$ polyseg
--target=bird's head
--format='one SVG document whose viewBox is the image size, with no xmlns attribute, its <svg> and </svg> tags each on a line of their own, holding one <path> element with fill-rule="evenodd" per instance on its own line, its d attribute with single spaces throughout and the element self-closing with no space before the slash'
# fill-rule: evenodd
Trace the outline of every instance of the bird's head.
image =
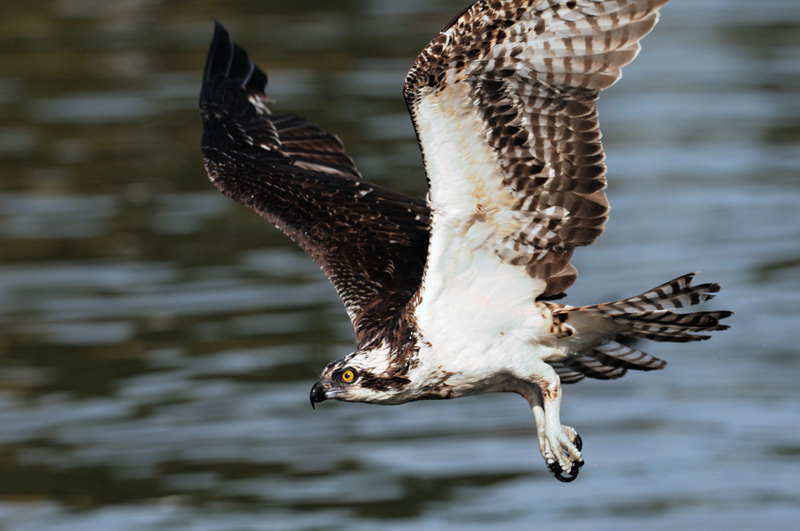
<svg viewBox="0 0 800 531">
<path fill-rule="evenodd" d="M 312 408 L 316 403 L 331 399 L 354 402 L 363 402 L 381 404 L 396 404 L 408 401 L 403 392 L 411 381 L 407 377 L 408 367 L 402 364 L 398 366 L 388 347 L 383 346 L 373 349 L 357 351 L 329 364 L 323 371 L 318 382 L 312 387 L 310 397 Z"/>
</svg>

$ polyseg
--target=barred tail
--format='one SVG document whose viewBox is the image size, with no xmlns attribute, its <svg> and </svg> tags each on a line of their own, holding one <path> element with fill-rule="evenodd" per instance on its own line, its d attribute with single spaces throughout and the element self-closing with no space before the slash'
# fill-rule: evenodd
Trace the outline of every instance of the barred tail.
<svg viewBox="0 0 800 531">
<path fill-rule="evenodd" d="M 655 341 L 686 342 L 704 340 L 712 337 L 703 333 L 730 328 L 719 321 L 731 315 L 731 311 L 709 311 L 680 314 L 668 310 L 697 304 L 710 300 L 721 289 L 717 283 L 709 283 L 696 286 L 690 285 L 696 273 L 689 273 L 639 295 L 618 301 L 594 306 L 583 307 L 577 309 L 605 317 L 627 328 L 619 333 L 624 336 L 650 339 Z"/>
<path fill-rule="evenodd" d="M 696 273 L 690 273 L 636 296 L 610 303 L 559 310 L 553 313 L 577 314 L 588 317 L 601 318 L 606 322 L 611 321 L 617 328 L 617 339 L 628 338 L 644 338 L 656 341 L 683 342 L 705 340 L 712 337 L 705 333 L 730 328 L 719 322 L 733 313 L 729 311 L 704 311 L 680 314 L 669 310 L 698 304 L 711 299 L 720 289 L 719 284 L 709 283 L 696 286 L 690 285 Z M 660 359 L 620 343 L 612 339 L 607 339 L 578 356 L 572 356 L 559 363 L 556 368 L 563 382 L 568 383 L 580 380 L 585 376 L 602 379 L 614 379 L 623 376 L 628 369 L 649 371 L 663 368 L 667 363 Z"/>
</svg>

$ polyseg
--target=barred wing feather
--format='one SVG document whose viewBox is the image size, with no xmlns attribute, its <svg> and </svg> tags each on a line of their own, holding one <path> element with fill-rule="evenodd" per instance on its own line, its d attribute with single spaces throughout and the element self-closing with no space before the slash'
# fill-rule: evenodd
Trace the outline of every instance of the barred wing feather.
<svg viewBox="0 0 800 531">
<path fill-rule="evenodd" d="M 597 93 L 619 80 L 621 67 L 633 60 L 639 50 L 639 40 L 652 29 L 658 18 L 657 10 L 668 0 L 568 1 L 544 0 L 479 0 L 453 21 L 423 50 L 406 78 L 404 93 L 422 148 L 430 189 L 430 205 L 434 212 L 433 230 L 447 230 L 456 235 L 469 235 L 467 253 L 480 248 L 494 253 L 500 261 L 524 268 L 530 277 L 541 280 L 539 298 L 561 297 L 575 279 L 578 271 L 569 263 L 575 247 L 591 244 L 602 232 L 609 208 L 605 195 L 606 171 L 596 108 Z M 436 266 L 436 256 L 429 256 L 428 269 Z"/>
</svg>

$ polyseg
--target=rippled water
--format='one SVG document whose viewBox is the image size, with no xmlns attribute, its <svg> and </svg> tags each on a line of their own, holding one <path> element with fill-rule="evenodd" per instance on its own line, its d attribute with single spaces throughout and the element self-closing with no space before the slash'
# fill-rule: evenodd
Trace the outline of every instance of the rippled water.
<svg viewBox="0 0 800 531">
<path fill-rule="evenodd" d="M 630 295 L 693 269 L 726 287 L 711 307 L 736 310 L 732 329 L 701 345 L 647 345 L 671 364 L 660 373 L 632 374 L 617 382 L 586 382 L 566 388 L 563 419 L 582 433 L 587 465 L 576 483 L 559 485 L 542 466 L 532 416 L 519 396 L 494 395 L 389 408 L 327 402 L 312 412 L 307 393 L 322 366 L 352 349 L 352 330 L 333 290 L 311 261 L 258 217 L 212 190 L 200 162 L 196 100 L 213 18 L 220 19 L 270 74 L 270 92 L 279 109 L 302 113 L 342 137 L 366 177 L 408 193 L 425 193 L 420 158 L 399 88 L 415 55 L 465 0 L 243 2 L 200 2 L 56 0 L 0 5 L 0 527 L 4 529 L 215 529 L 534 528 L 566 523 L 571 529 L 732 529 L 794 527 L 800 516 L 800 360 L 797 331 L 800 314 L 800 9 L 796 0 L 674 2 L 664 8 L 662 20 L 621 82 L 602 97 L 601 114 L 610 171 L 611 223 L 598 243 L 575 254 L 581 275 L 568 301 L 586 304 Z"/>
</svg>

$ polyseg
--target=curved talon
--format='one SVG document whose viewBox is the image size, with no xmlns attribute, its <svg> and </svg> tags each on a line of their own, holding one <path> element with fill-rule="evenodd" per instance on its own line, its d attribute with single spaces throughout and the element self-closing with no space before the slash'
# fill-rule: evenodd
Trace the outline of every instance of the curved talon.
<svg viewBox="0 0 800 531">
<path fill-rule="evenodd" d="M 574 462 L 571 470 L 569 474 L 564 473 L 561 468 L 557 461 L 548 465 L 549 470 L 553 473 L 554 477 L 561 482 L 565 482 L 566 483 L 574 481 L 578 476 L 581 467 L 583 466 L 584 462 Z"/>
<path fill-rule="evenodd" d="M 570 473 L 564 473 L 557 461 L 552 463 L 548 464 L 548 468 L 555 477 L 558 480 L 566 483 L 574 481 L 578 476 L 580 469 L 584 464 L 583 460 L 573 463 Z M 582 450 L 582 440 L 579 434 L 575 432 L 575 439 L 573 443 L 579 452 Z"/>
</svg>

